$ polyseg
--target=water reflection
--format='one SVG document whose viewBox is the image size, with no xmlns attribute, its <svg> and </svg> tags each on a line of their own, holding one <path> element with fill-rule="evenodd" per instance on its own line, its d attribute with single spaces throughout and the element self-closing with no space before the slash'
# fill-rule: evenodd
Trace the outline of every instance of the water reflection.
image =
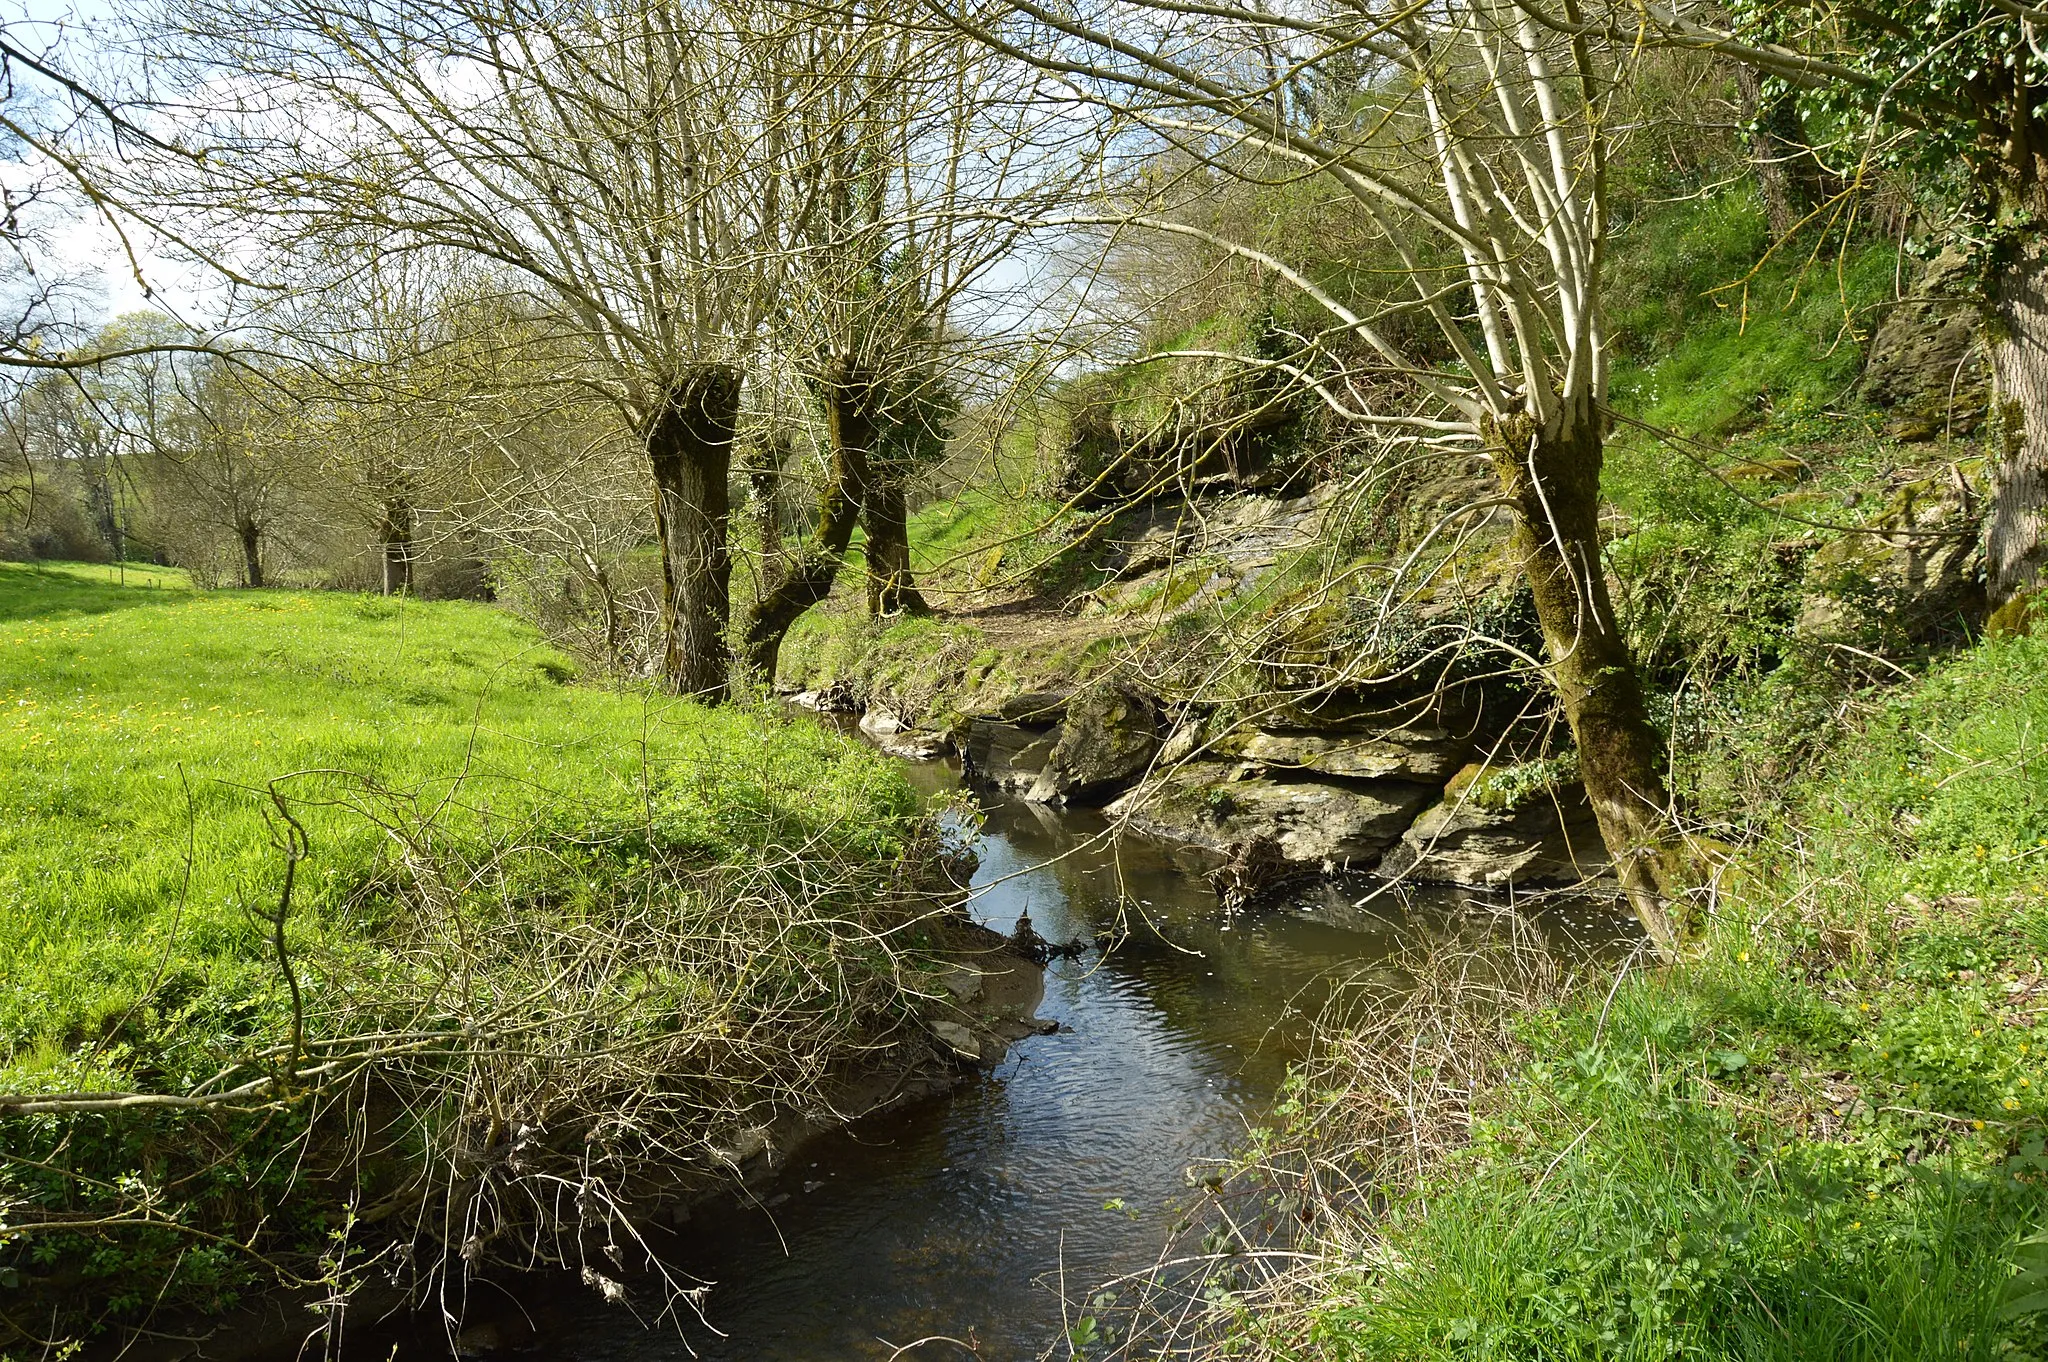
<svg viewBox="0 0 2048 1362">
<path fill-rule="evenodd" d="M 1355 894 L 1317 887 L 1280 910 L 1229 921 L 1207 888 L 1146 842 L 1109 843 L 1099 816 L 1049 811 L 988 795 L 973 914 L 1004 931 L 1025 911 L 1048 940 L 1116 935 L 1115 948 L 1051 966 L 1039 1015 L 1061 1022 L 1060 1032 L 1020 1042 L 1003 1065 L 955 1093 L 882 1115 L 807 1148 L 756 1206 L 698 1215 L 672 1257 L 674 1267 L 715 1284 L 701 1302 L 705 1320 L 655 1328 L 584 1291 L 563 1291 L 538 1304 L 545 1353 L 571 1359 L 887 1359 L 898 1346 L 941 1335 L 907 1357 L 1020 1359 L 1040 1356 L 1063 1332 L 1063 1294 L 1152 1262 L 1177 1211 L 1192 1200 L 1187 1170 L 1227 1154 L 1272 1095 L 1333 984 L 1383 961 L 1401 932 L 1452 910 L 1451 901 L 1403 905 L 1389 896 L 1359 910 Z M 958 779 L 940 766 L 921 767 L 915 777 L 935 792 Z"/>
</svg>

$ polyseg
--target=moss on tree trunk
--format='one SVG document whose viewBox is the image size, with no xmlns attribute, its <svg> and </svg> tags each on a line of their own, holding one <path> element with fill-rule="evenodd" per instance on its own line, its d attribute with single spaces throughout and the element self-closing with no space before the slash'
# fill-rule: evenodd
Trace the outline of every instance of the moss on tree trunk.
<svg viewBox="0 0 2048 1362">
<path fill-rule="evenodd" d="M 2048 440 L 2048 237 L 2038 225 L 2012 228 L 1995 253 L 1986 278 L 1988 348 L 1995 387 L 1991 428 L 1992 496 L 1985 527 L 1987 593 L 1994 608 L 2041 584 L 2048 565 Z M 2048 204 L 2032 204 L 2028 221 L 2038 223 Z"/>
<path fill-rule="evenodd" d="M 643 429 L 643 439 L 656 490 L 655 510 L 662 565 L 663 681 L 673 692 L 717 702 L 726 696 L 729 672 L 727 630 L 730 614 L 730 553 L 727 539 L 731 451 L 737 423 L 742 374 L 730 365 L 706 364 L 688 370 L 668 387 Z"/>
<path fill-rule="evenodd" d="M 929 607 L 916 586 L 910 560 L 905 493 L 901 476 L 876 476 L 871 479 L 863 510 L 869 612 L 875 617 L 929 613 Z"/>
<path fill-rule="evenodd" d="M 413 587 L 414 541 L 416 530 L 416 513 L 408 497 L 402 493 L 394 493 L 385 499 L 381 513 L 379 534 L 382 568 L 382 591 L 386 596 L 410 593 Z"/>
<path fill-rule="evenodd" d="M 1678 940 L 1668 904 L 1691 879 L 1684 845 L 1670 816 L 1670 803 L 1663 777 L 1664 745 L 1649 720 L 1633 658 L 1617 623 L 1601 564 L 1598 525 L 1602 435 L 1594 420 L 1582 419 L 1564 435 L 1548 435 L 1524 418 L 1489 425 L 1486 443 L 1514 509 L 1514 551 L 1532 591 L 1547 653 L 1547 671 L 1577 745 L 1582 780 L 1618 876 L 1639 920 L 1661 955 L 1670 956 Z"/>
<path fill-rule="evenodd" d="M 830 477 L 821 499 L 816 527 L 810 541 L 787 564 L 785 573 L 751 610 L 745 632 L 744 659 L 752 675 L 763 684 L 774 683 L 780 646 L 789 628 L 803 613 L 829 595 L 869 491 L 869 460 L 877 431 L 877 410 L 882 391 L 872 374 L 844 360 L 834 360 L 818 384 L 826 419 L 832 459 Z"/>
<path fill-rule="evenodd" d="M 245 583 L 249 588 L 262 588 L 266 584 L 261 555 L 261 532 L 253 518 L 245 515 L 238 520 L 237 531 L 243 555 Z"/>
</svg>

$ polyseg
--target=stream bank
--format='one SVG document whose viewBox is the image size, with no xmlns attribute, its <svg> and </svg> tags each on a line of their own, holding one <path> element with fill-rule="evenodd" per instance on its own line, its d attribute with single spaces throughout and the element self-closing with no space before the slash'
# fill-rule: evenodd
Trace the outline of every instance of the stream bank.
<svg viewBox="0 0 2048 1362">
<path fill-rule="evenodd" d="M 1054 808 L 984 790 L 973 801 L 981 837 L 969 908 L 976 920 L 1000 931 L 1026 912 L 1046 939 L 1104 939 L 1111 948 L 1050 963 L 1037 1013 L 1059 1029 L 1021 1039 L 994 1068 L 972 1072 L 964 1084 L 820 1136 L 742 1199 L 701 1208 L 658 1241 L 663 1270 L 701 1295 L 662 1317 L 663 1285 L 650 1273 L 625 1278 L 626 1299 L 611 1303 L 570 1279 L 537 1280 L 478 1290 L 464 1343 L 478 1356 L 525 1351 L 565 1359 L 709 1359 L 744 1362 L 887 1358 L 898 1345 L 944 1336 L 904 1355 L 928 1359 L 1039 1357 L 1060 1339 L 1072 1306 L 1102 1280 L 1149 1266 L 1181 1217 L 1201 1203 L 1200 1176 L 1230 1159 L 1263 1115 L 1334 989 L 1385 976 L 1398 945 L 1419 933 L 1468 931 L 1499 907 L 1447 889 L 1368 897 L 1379 886 L 1357 878 L 1304 884 L 1254 915 L 1224 914 L 1211 888 L 1150 839 L 1109 840 L 1110 821 L 1098 811 Z M 430 1320 L 400 1332 L 363 1330 L 349 1354 L 375 1360 L 446 1357 L 441 1333 Z M 1626 926 L 1590 905 L 1553 905 L 1542 920 L 1556 935 L 1594 942 Z M 909 768 L 913 780 L 935 795 L 957 787 L 958 766 L 934 761 Z"/>
<path fill-rule="evenodd" d="M 1045 969 L 1006 936 L 950 905 L 923 922 L 919 955 L 929 977 L 906 990 L 919 999 L 915 1034 L 877 1034 L 864 1051 L 857 1046 L 815 1084 L 812 1104 L 775 1110 L 759 1123 L 727 1130 L 710 1169 L 691 1162 L 645 1173 L 630 1186 L 606 1189 L 606 1222 L 584 1226 L 602 1232 L 605 1253 L 584 1244 L 582 1275 L 543 1272 L 509 1279 L 502 1265 L 421 1296 L 417 1281 L 402 1278 L 408 1257 L 401 1252 L 387 1271 L 356 1272 L 340 1296 L 332 1285 L 263 1291 L 219 1313 L 170 1315 L 91 1346 L 84 1356 L 134 1362 L 288 1362 L 316 1349 L 337 1358 L 462 1357 L 529 1352 L 538 1344 L 537 1322 L 568 1319 L 575 1295 L 623 1302 L 627 1260 L 615 1252 L 625 1240 L 660 1249 L 698 1241 L 697 1220 L 714 1222 L 737 1206 L 770 1207 L 788 1199 L 779 1189 L 792 1168 L 857 1124 L 884 1122 L 937 1101 L 1005 1061 L 1014 1043 L 1058 1027 L 1036 1014 L 1045 993 Z"/>
<path fill-rule="evenodd" d="M 1215 706 L 1171 702 L 1121 680 L 1102 678 L 1072 688 L 1019 692 L 992 702 L 986 694 L 948 697 L 961 708 L 943 728 L 922 728 L 901 712 L 900 698 L 839 687 L 791 695 L 798 706 L 851 718 L 884 750 L 913 761 L 957 754 L 969 781 L 1043 808 L 1100 809 L 1122 829 L 1147 837 L 1186 872 L 1206 876 L 1229 907 L 1242 909 L 1309 878 L 1372 873 L 1422 884 L 1514 895 L 1558 890 L 1613 896 L 1610 862 L 1569 752 L 1556 749 L 1554 736 L 1475 685 L 1392 698 L 1380 706 L 1280 707 L 1250 717 Z"/>
<path fill-rule="evenodd" d="M 853 716 L 883 749 L 912 760 L 956 754 L 974 780 L 1038 804 L 1106 809 L 1124 828 L 1153 838 L 1243 904 L 1306 876 L 1361 873 L 1512 894 L 1571 888 L 1612 894 L 1610 858 L 1579 779 L 1572 740 L 1536 663 L 1546 649 L 1486 460 L 1447 456 L 1408 470 L 1206 465 L 1187 432 L 1177 465 L 1115 418 L 1088 469 L 1150 470 L 1133 484 L 1062 484 L 1068 503 L 998 537 L 982 558 L 956 546 L 920 579 L 932 613 L 870 618 L 852 597 L 826 603 L 797 624 L 784 645 L 778 689 L 811 709 Z M 1982 623 L 1983 460 L 1912 446 L 1850 487 L 1818 457 L 1745 457 L 1716 475 L 1715 493 L 1769 524 L 1727 564 L 1674 537 L 1652 498 L 1602 519 L 1608 587 L 1682 761 L 1703 672 L 1858 657 L 1878 669 L 1972 636 Z M 1768 600 L 1764 653 L 1737 664 L 1722 630 L 1732 601 Z M 1891 406 L 1925 386 L 1925 364 L 1900 358 L 1893 343 L 1874 352 L 1870 377 Z M 976 491 L 964 487 L 924 511 L 935 529 L 976 512 Z M 1697 618 L 1675 612 L 1692 581 L 1704 572 L 1725 599 Z M 1673 771 L 1681 797 L 1714 774 Z"/>
</svg>

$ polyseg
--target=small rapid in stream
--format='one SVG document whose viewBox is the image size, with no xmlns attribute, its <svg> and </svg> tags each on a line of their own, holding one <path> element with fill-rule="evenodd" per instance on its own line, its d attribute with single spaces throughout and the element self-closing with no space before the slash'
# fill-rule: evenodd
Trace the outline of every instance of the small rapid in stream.
<svg viewBox="0 0 2048 1362">
<path fill-rule="evenodd" d="M 970 912 L 1005 933 L 1023 911 L 1050 941 L 1129 933 L 1113 950 L 1051 964 L 1038 1014 L 1061 1029 L 1016 1043 L 1003 1063 L 951 1092 L 875 1116 L 804 1146 L 753 1203 L 698 1213 L 663 1258 L 676 1275 L 712 1284 L 697 1303 L 659 1321 L 657 1292 L 635 1293 L 636 1312 L 573 1285 L 505 1289 L 538 1331 L 521 1349 L 564 1360 L 705 1358 L 720 1362 L 809 1362 L 890 1358 L 898 1347 L 937 1335 L 970 1342 L 976 1352 L 937 1342 L 902 1354 L 917 1359 L 977 1357 L 997 1362 L 1067 1354 L 1061 1338 L 1072 1307 L 1095 1283 L 1154 1263 L 1177 1216 L 1197 1198 L 1187 1171 L 1228 1156 L 1269 1105 L 1332 986 L 1386 960 L 1404 930 L 1460 909 L 1462 895 L 1381 895 L 1359 908 L 1360 883 L 1311 886 L 1281 906 L 1227 919 L 1207 885 L 1141 838 L 1110 845 L 1102 816 L 979 794 L 984 819 Z M 909 767 L 914 781 L 934 795 L 958 784 L 958 770 L 933 762 Z M 1599 937 L 1615 930 L 1597 907 L 1558 929 Z M 398 1358 L 430 1345 L 418 1337 L 399 1343 Z"/>
</svg>

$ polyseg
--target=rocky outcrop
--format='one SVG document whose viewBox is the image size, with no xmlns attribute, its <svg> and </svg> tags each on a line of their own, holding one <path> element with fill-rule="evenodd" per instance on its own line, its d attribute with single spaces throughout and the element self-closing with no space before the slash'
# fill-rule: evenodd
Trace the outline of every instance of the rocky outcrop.
<svg viewBox="0 0 2048 1362">
<path fill-rule="evenodd" d="M 1091 688 L 1070 698 L 1056 738 L 1025 797 L 1035 802 L 1085 805 L 1103 803 L 1144 774 L 1160 746 L 1158 716 L 1152 701 L 1132 688 L 1110 684 Z"/>
<path fill-rule="evenodd" d="M 1107 683 L 1077 693 L 1033 692 L 1011 697 L 990 714 L 969 719 L 964 755 L 965 772 L 973 780 L 1044 803 L 1087 805 L 1102 803 L 1143 775 L 1159 747 L 1159 717 L 1151 699 L 1128 687 Z"/>
<path fill-rule="evenodd" d="M 1490 889 L 1559 887 L 1579 884 L 1607 873 L 1612 867 L 1585 791 L 1575 780 L 1543 785 L 1507 800 L 1494 795 L 1477 764 L 1460 772 L 1446 788 L 1443 798 L 1414 821 L 1380 865 L 1383 875 Z"/>
<path fill-rule="evenodd" d="M 1944 251 L 1920 270 L 1908 297 L 1888 310 L 1870 343 L 1859 393 L 1866 402 L 1888 412 L 1888 433 L 1900 440 L 1925 440 L 1973 432 L 1988 411 L 1990 376 L 1981 338 L 1982 314 L 1970 266 L 1960 251 Z"/>
<path fill-rule="evenodd" d="M 1192 762 L 1146 781 L 1109 805 L 1108 812 L 1144 832 L 1186 848 L 1198 848 L 1227 859 L 1241 847 L 1263 839 L 1272 843 L 1287 861 L 1317 866 L 1326 871 L 1371 869 L 1438 792 L 1434 786 L 1395 779 L 1341 784 L 1237 778 L 1236 767 L 1222 763 Z"/>
<path fill-rule="evenodd" d="M 1296 772 L 1347 779 L 1401 779 L 1427 782 L 1448 780 L 1468 759 L 1472 744 L 1439 728 L 1399 727 L 1377 731 L 1322 733 L 1257 731 L 1244 741 L 1238 753 L 1248 766 L 1271 771 Z"/>
<path fill-rule="evenodd" d="M 1339 489 L 1333 483 L 1299 498 L 1236 494 L 1196 507 L 1184 502 L 1152 508 L 1107 545 L 1117 561 L 1115 579 L 1089 594 L 1085 609 L 1095 613 L 1157 607 L 1170 611 L 1247 587 L 1286 554 L 1299 552 L 1320 541 L 1329 509 Z"/>
<path fill-rule="evenodd" d="M 1190 868 L 1209 874 L 1225 904 L 1240 908 L 1309 874 L 1379 870 L 1434 881 L 1488 887 L 1574 883 L 1602 873 L 1605 863 L 1592 814 L 1576 784 L 1545 798 L 1464 798 L 1475 777 L 1470 698 L 1446 695 L 1430 718 L 1460 717 L 1466 733 L 1415 720 L 1408 712 L 1373 714 L 1348 709 L 1333 717 L 1337 727 L 1287 726 L 1215 733 L 1219 720 L 1196 711 L 1169 725 L 1159 703 L 1126 685 L 1099 685 L 1079 692 L 1023 694 L 968 722 L 964 750 L 966 773 L 977 782 L 1042 803 L 1108 804 L 1107 813 L 1142 834 L 1167 843 Z"/>
<path fill-rule="evenodd" d="M 1006 722 L 1030 726 L 1034 725 L 1043 727 L 1060 724 L 1066 716 L 1069 699 L 1069 693 L 1044 691 L 1019 694 L 1001 702 L 995 716 Z"/>
<path fill-rule="evenodd" d="M 1900 485 L 1860 533 L 1845 534 L 1817 551 L 1808 562 L 1796 628 L 1800 635 L 1815 640 L 1845 642 L 1876 651 L 1899 649 L 1947 636 L 1965 636 L 1981 623 L 1985 608 L 1980 541 L 1981 490 L 1972 484 L 1978 465 L 1957 464 Z"/>
</svg>

